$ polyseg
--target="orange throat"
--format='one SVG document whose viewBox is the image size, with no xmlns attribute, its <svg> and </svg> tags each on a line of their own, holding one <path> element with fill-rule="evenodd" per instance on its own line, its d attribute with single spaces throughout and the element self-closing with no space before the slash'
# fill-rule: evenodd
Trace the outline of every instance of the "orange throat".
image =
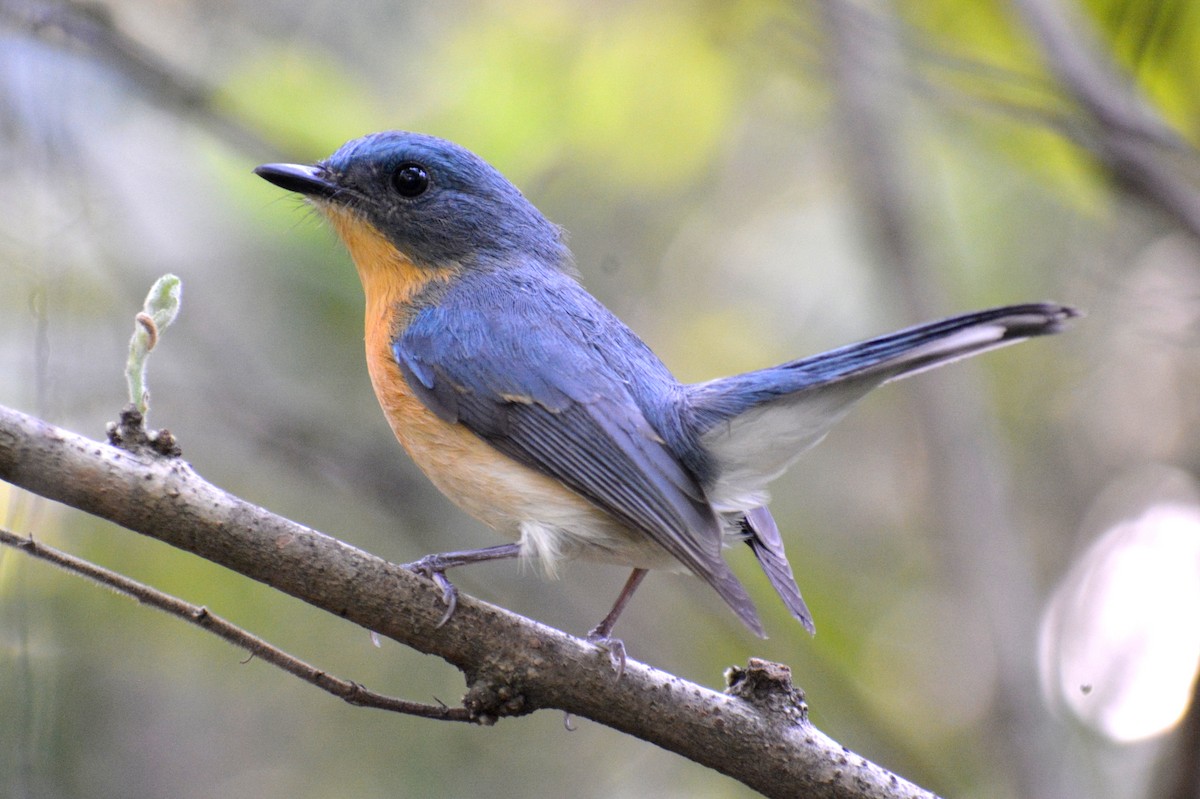
<svg viewBox="0 0 1200 799">
<path fill-rule="evenodd" d="M 436 282 L 446 282 L 451 274 L 451 267 L 420 267 L 400 251 L 376 228 L 355 212 L 332 204 L 322 204 L 320 208 L 348 250 L 359 274 L 366 298 L 366 327 L 368 339 L 378 327 L 389 336 L 411 311 L 413 300 L 429 285 Z"/>
<path fill-rule="evenodd" d="M 321 204 L 320 208 L 348 249 L 360 277 L 366 299 L 365 328 L 366 357 L 368 370 L 375 392 L 393 430 L 400 441 L 421 464 L 421 441 L 429 432 L 423 428 L 436 424 L 435 418 L 411 392 L 396 363 L 392 348 L 393 340 L 406 326 L 415 310 L 414 303 L 423 290 L 435 283 L 448 281 L 454 272 L 452 267 L 424 268 L 417 265 L 397 248 L 376 228 L 356 213 L 331 204 Z"/>
</svg>

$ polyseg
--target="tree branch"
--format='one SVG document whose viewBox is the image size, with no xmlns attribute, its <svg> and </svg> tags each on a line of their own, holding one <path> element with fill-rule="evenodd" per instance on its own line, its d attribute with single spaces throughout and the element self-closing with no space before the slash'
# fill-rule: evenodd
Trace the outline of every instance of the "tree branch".
<svg viewBox="0 0 1200 799">
<path fill-rule="evenodd" d="M 475 721 L 466 709 L 410 702 L 374 692 L 357 683 L 337 678 L 283 651 L 203 607 L 189 603 L 129 578 L 39 542 L 31 536 L 23 537 L 0 527 L 0 545 L 9 546 L 78 576 L 84 577 L 144 604 L 156 608 L 218 636 L 227 642 L 247 650 L 251 655 L 271 664 L 353 705 L 380 709 L 428 718 L 456 721 Z"/>
<path fill-rule="evenodd" d="M 1055 0 L 1014 0 L 1014 6 L 1039 44 L 1047 65 L 1082 109 L 1094 120 L 1093 141 L 1077 139 L 1105 163 L 1114 176 L 1175 218 L 1179 224 L 1200 240 L 1200 156 L 1160 116 L 1135 87 L 1102 53 L 1100 39 L 1089 20 L 1069 4 Z"/>
<path fill-rule="evenodd" d="M 333 538 L 258 508 L 204 481 L 187 463 L 144 447 L 128 450 L 91 440 L 0 405 L 0 479 L 205 558 L 427 654 L 439 656 L 462 671 L 468 684 L 463 706 L 480 724 L 545 708 L 557 708 L 635 736 L 721 772 L 771 797 L 806 795 L 815 799 L 926 797 L 933 795 L 838 745 L 809 722 L 802 692 L 792 688 L 787 667 L 752 660 L 748 669 L 730 669 L 728 691 L 719 693 L 630 660 L 621 679 L 616 679 L 605 651 L 579 639 L 463 594 L 454 617 L 441 628 L 440 592 L 430 581 Z"/>
<path fill-rule="evenodd" d="M 47 43 L 71 51 L 82 53 L 120 73 L 157 105 L 185 118 L 194 118 L 227 144 L 262 158 L 277 158 L 286 156 L 278 146 L 221 106 L 216 93 L 211 87 L 182 73 L 152 50 L 123 31 L 106 7 L 99 3 L 65 2 L 50 0 L 0 0 L 0 27 L 25 32 Z"/>
</svg>

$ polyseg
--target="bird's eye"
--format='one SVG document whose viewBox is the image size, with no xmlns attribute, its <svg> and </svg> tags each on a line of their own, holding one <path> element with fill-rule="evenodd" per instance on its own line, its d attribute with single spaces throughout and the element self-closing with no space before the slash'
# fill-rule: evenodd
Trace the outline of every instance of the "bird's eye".
<svg viewBox="0 0 1200 799">
<path fill-rule="evenodd" d="M 415 197 L 420 195 L 428 189 L 430 181 L 428 173 L 424 167 L 414 162 L 407 162 L 399 165 L 393 173 L 391 179 L 393 187 L 402 197 Z"/>
</svg>

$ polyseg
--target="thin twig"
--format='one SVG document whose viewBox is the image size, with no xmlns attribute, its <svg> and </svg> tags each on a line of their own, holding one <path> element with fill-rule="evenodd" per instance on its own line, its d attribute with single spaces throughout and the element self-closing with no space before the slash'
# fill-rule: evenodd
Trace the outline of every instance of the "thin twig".
<svg viewBox="0 0 1200 799">
<path fill-rule="evenodd" d="M 213 87 L 185 74 L 155 51 L 124 31 L 110 12 L 100 3 L 55 2 L 51 0 L 27 0 L 23 2 L 0 2 L 0 27 L 23 31 L 49 44 L 83 54 L 118 71 L 156 104 L 181 116 L 194 118 L 227 143 L 259 158 L 286 156 L 275 143 L 267 139 L 244 120 L 223 108 Z"/>
<path fill-rule="evenodd" d="M 227 642 L 246 650 L 254 657 L 271 664 L 353 705 L 374 708 L 427 718 L 477 723 L 466 708 L 452 708 L 443 704 L 433 705 L 412 702 L 374 692 L 355 682 L 340 679 L 281 650 L 201 606 L 190 603 L 110 570 L 37 541 L 32 536 L 24 537 L 0 527 L 0 545 L 8 546 L 82 577 L 211 632 Z"/>
<path fill-rule="evenodd" d="M 1145 98 L 1134 83 L 1108 58 L 1092 21 L 1072 4 L 1050 0 L 1015 0 L 1012 4 L 1039 43 L 1046 63 L 1075 101 L 1095 120 L 1100 139 L 1092 150 L 1116 176 L 1171 216 L 1195 237 L 1200 238 L 1200 160 L 1195 149 L 1185 143 Z"/>
<path fill-rule="evenodd" d="M 1043 56 L 1055 80 L 1050 81 L 950 51 L 919 29 L 895 15 L 888 16 L 853 3 L 843 3 L 850 32 L 866 51 L 887 44 L 888 37 L 902 45 L 913 69 L 900 71 L 887 67 L 872 71 L 872 80 L 894 82 L 931 97 L 946 100 L 946 108 L 958 102 L 1046 127 L 1079 146 L 1131 192 L 1148 201 L 1200 239 L 1200 153 L 1165 121 L 1134 83 L 1110 61 L 1090 21 L 1069 4 L 1055 0 L 1014 0 L 1013 6 L 1041 45 Z M 815 41 L 817 37 L 805 31 L 798 35 Z"/>
</svg>

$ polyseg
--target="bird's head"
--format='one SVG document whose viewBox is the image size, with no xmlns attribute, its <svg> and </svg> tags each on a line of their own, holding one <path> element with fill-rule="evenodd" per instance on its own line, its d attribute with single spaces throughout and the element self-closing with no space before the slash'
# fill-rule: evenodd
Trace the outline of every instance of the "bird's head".
<svg viewBox="0 0 1200 799">
<path fill-rule="evenodd" d="M 420 268 L 469 267 L 514 259 L 534 258 L 552 266 L 565 267 L 570 259 L 560 229 L 548 221 L 506 178 L 484 160 L 456 144 L 431 136 L 400 131 L 371 134 L 347 143 L 327 159 L 311 166 L 292 164 L 266 164 L 256 168 L 255 173 L 279 187 L 305 195 L 331 221 L 362 271 L 364 252 L 355 251 L 389 245 L 404 260 Z"/>
</svg>

